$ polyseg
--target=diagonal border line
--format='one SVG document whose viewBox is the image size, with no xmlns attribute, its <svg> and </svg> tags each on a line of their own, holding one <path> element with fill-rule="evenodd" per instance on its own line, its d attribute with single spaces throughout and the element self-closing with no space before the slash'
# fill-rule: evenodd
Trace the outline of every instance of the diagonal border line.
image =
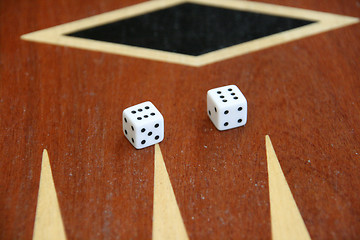
<svg viewBox="0 0 360 240">
<path fill-rule="evenodd" d="M 20 39 L 31 41 L 84 49 L 147 59 L 161 61 L 198 67 L 231 58 L 295 40 L 324 32 L 354 24 L 359 22 L 359 18 L 345 16 L 334 14 L 296 8 L 248 1 L 224 0 L 153 0 L 90 17 L 64 24 L 22 35 Z M 95 40 L 83 39 L 64 35 L 73 32 L 140 15 L 150 12 L 170 7 L 182 3 L 186 2 L 226 8 L 237 10 L 241 10 L 267 14 L 286 17 L 298 18 L 317 22 L 308 25 L 247 42 L 222 49 L 198 56 L 192 56 L 188 55 L 121 44 L 104 42 Z"/>
</svg>

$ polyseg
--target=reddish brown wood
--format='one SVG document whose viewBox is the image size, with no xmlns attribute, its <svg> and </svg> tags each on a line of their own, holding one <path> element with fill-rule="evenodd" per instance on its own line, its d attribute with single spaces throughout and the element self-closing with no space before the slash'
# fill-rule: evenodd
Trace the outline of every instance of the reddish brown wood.
<svg viewBox="0 0 360 240">
<path fill-rule="evenodd" d="M 153 184 L 153 147 L 135 151 L 122 134 L 121 113 L 125 107 L 150 99 L 165 117 L 166 130 L 165 139 L 160 145 L 174 190 L 190 239 L 269 239 L 271 235 L 267 174 L 264 136 L 269 134 L 288 182 L 312 239 L 356 239 L 360 234 L 360 205 L 358 189 L 360 189 L 360 77 L 359 73 L 360 37 L 360 24 L 351 26 L 199 68 L 178 65 L 69 48 L 22 41 L 20 35 L 130 5 L 140 1 L 89 1 L 85 4 L 69 1 L 0 1 L 0 143 L 0 239 L 31 239 L 34 221 L 41 162 L 41 153 L 44 147 L 48 149 L 66 232 L 68 239 L 151 239 Z M 227 84 L 237 84 L 247 98 L 249 106 L 248 123 L 245 127 L 223 132 L 216 131 L 206 114 L 206 90 Z M 267 2 L 352 16 L 360 17 L 358 1 L 329 0 L 322 4 L 313 0 L 292 1 L 280 0 L 267 0 Z"/>
</svg>

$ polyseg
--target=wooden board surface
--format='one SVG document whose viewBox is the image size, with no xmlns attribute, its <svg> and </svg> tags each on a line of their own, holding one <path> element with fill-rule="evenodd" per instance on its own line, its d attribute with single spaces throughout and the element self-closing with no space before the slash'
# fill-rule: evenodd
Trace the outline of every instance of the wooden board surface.
<svg viewBox="0 0 360 240">
<path fill-rule="evenodd" d="M 153 234 L 154 164 L 154 147 L 136 151 L 123 136 L 121 114 L 126 107 L 148 100 L 152 101 L 165 117 L 165 140 L 159 144 L 180 213 L 189 239 L 270 239 L 272 235 L 267 161 L 265 135 L 269 135 L 287 183 L 311 238 L 316 239 L 357 239 L 360 234 L 360 203 L 359 199 L 360 177 L 360 75 L 359 70 L 360 40 L 360 24 L 353 25 L 201 67 L 195 67 L 24 41 L 19 37 L 27 33 L 133 5 L 141 1 L 88 1 L 84 3 L 69 1 L 20 1 L 0 2 L 0 235 L 0 239 L 31 239 L 33 234 L 41 170 L 43 149 L 47 149 L 66 235 L 68 239 L 151 239 Z M 229 84 L 237 84 L 248 100 L 248 122 L 245 127 L 222 132 L 218 132 L 206 115 L 206 90 Z M 355 0 L 346 1 L 334 0 L 323 2 L 312 0 L 268 0 L 263 2 L 338 14 L 360 18 L 360 2 Z"/>
</svg>

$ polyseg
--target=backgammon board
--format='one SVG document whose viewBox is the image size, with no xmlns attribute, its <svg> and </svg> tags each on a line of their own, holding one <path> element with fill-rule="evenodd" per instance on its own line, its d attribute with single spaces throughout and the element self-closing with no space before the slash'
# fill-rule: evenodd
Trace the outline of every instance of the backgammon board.
<svg viewBox="0 0 360 240">
<path fill-rule="evenodd" d="M 360 57 L 360 1 L 270 0 L 253 1 L 233 0 L 161 0 L 87 1 L 19 0 L 0 3 L 0 239 L 343 239 L 358 239 L 360 235 Z M 122 125 L 122 113 L 125 108 L 150 100 L 163 115 L 165 123 L 165 139 L 158 144 L 139 150 L 135 149 L 124 136 Z M 208 90 L 231 84 L 238 86 L 247 99 L 248 113 L 246 126 L 219 132 L 207 116 L 206 95 Z"/>
</svg>

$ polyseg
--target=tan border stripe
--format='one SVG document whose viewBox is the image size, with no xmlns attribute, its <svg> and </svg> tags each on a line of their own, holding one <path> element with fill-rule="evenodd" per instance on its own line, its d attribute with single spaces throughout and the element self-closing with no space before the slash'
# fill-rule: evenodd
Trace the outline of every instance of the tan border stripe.
<svg viewBox="0 0 360 240">
<path fill-rule="evenodd" d="M 269 47 L 317 34 L 360 22 L 358 18 L 343 16 L 335 14 L 282 6 L 249 1 L 221 0 L 153 0 L 128 7 L 79 20 L 23 35 L 22 34 L 21 39 L 38 42 L 65 46 L 128 56 L 155 60 L 194 66 L 201 66 L 263 49 Z M 255 40 L 198 56 L 193 56 L 151 49 L 84 39 L 74 37 L 64 36 L 67 33 L 131 17 L 153 11 L 169 7 L 183 2 L 190 2 L 232 9 L 242 10 L 274 15 L 311 20 L 317 22 L 309 25 L 276 34 L 271 35 L 267 37 Z"/>
</svg>

